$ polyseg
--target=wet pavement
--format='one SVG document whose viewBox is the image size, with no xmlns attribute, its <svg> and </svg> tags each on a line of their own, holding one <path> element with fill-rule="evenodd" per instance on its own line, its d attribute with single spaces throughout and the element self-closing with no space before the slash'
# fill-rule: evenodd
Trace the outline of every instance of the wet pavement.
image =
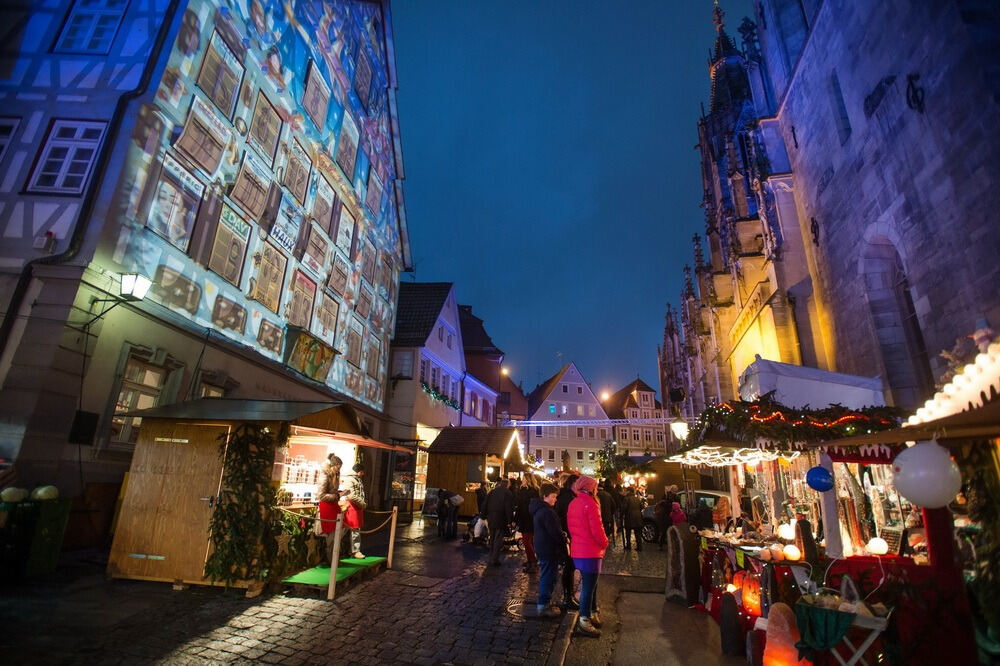
<svg viewBox="0 0 1000 666">
<path fill-rule="evenodd" d="M 666 554 L 648 545 L 642 553 L 613 548 L 607 554 L 599 586 L 599 600 L 605 620 L 604 635 L 599 639 L 571 636 L 573 615 L 548 620 L 532 618 L 538 578 L 522 572 L 523 553 L 508 554 L 501 567 L 488 567 L 488 552 L 482 547 L 437 538 L 433 521 L 419 521 L 398 530 L 394 568 L 341 592 L 333 603 L 289 589 L 282 593 L 247 600 L 243 591 L 194 586 L 177 592 L 164 583 L 106 579 L 102 553 L 69 553 L 54 575 L 0 590 L 0 663 L 229 663 L 476 664 L 503 663 L 559 664 L 660 663 L 673 644 L 664 646 L 680 620 L 665 614 L 662 589 Z M 695 612 L 677 607 L 668 610 L 684 615 L 683 640 L 690 645 L 696 634 L 712 631 Z M 369 555 L 386 555 L 386 537 L 381 542 L 366 540 L 363 550 Z M 680 660 L 663 663 L 717 663 Z"/>
</svg>

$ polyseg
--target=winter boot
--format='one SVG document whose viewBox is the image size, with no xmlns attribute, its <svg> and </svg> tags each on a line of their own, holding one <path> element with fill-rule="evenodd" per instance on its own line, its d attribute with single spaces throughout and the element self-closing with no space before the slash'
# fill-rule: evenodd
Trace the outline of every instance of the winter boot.
<svg viewBox="0 0 1000 666">
<path fill-rule="evenodd" d="M 580 617 L 578 620 L 576 628 L 577 632 L 584 636 L 597 637 L 601 636 L 601 631 L 594 626 L 590 618 Z"/>
</svg>

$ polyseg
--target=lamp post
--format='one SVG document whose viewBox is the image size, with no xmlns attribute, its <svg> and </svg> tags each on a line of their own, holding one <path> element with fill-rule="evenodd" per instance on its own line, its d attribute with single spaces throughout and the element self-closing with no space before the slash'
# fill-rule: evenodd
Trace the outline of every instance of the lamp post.
<svg viewBox="0 0 1000 666">
<path fill-rule="evenodd" d="M 87 328 L 120 304 L 127 302 L 134 302 L 143 300 L 151 287 L 152 281 L 143 275 L 132 273 L 121 274 L 119 297 L 101 298 L 95 298 L 91 300 L 91 307 L 97 303 L 114 302 L 111 306 L 101 312 L 84 324 L 82 328 Z"/>
</svg>

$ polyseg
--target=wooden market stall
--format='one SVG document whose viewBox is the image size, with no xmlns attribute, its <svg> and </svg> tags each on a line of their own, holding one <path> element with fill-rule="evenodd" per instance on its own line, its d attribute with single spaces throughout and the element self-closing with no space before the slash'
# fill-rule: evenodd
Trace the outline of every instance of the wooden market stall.
<svg viewBox="0 0 1000 666">
<path fill-rule="evenodd" d="M 523 471 L 527 466 L 516 427 L 478 427 L 451 427 L 443 429 L 428 449 L 427 488 L 432 489 L 445 488 L 463 496 L 465 500 L 460 507 L 460 515 L 471 516 L 476 512 L 476 490 L 482 482 L 493 482 L 510 477 L 512 473 Z"/>
<path fill-rule="evenodd" d="M 272 438 L 274 453 L 258 460 L 253 472 L 276 488 L 277 503 L 292 507 L 313 507 L 321 466 L 329 453 L 335 452 L 344 460 L 347 471 L 357 458 L 359 447 L 409 451 L 371 439 L 354 408 L 345 403 L 205 398 L 198 400 L 153 408 L 128 414 L 142 419 L 140 433 L 123 491 L 107 572 L 113 577 L 181 583 L 212 584 L 204 571 L 212 546 L 210 530 L 214 513 L 222 503 L 226 452 L 232 437 L 248 425 Z M 247 514 L 265 509 L 246 506 Z M 240 585 L 243 581 L 228 581 L 232 585 Z"/>
</svg>

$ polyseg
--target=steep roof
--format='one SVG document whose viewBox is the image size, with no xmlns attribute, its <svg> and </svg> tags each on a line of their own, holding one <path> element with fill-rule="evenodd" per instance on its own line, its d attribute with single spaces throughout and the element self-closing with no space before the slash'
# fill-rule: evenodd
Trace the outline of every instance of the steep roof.
<svg viewBox="0 0 1000 666">
<path fill-rule="evenodd" d="M 711 76 L 710 107 L 712 112 L 737 108 L 741 106 L 741 102 L 751 98 L 750 88 L 742 57 L 731 37 L 724 31 L 723 12 L 717 5 L 712 15 L 717 33 L 710 69 Z"/>
<path fill-rule="evenodd" d="M 605 408 L 609 418 L 614 419 L 620 419 L 625 418 L 624 410 L 631 407 L 639 407 L 632 394 L 637 391 L 648 392 L 652 393 L 654 397 L 654 405 L 657 409 L 661 408 L 661 403 L 655 399 L 655 390 L 640 379 L 638 378 L 610 396 L 605 403 Z"/>
<path fill-rule="evenodd" d="M 496 346 L 485 330 L 483 320 L 472 313 L 472 306 L 466 305 L 458 305 L 463 347 L 466 352 L 473 352 L 482 351 L 503 354 Z"/>
<path fill-rule="evenodd" d="M 571 363 L 564 366 L 555 374 L 532 390 L 527 397 L 528 403 L 528 411 L 529 415 L 534 413 L 547 396 L 549 395 L 556 385 L 572 364 Z"/>
<path fill-rule="evenodd" d="M 476 426 L 474 427 L 445 427 L 429 447 L 429 454 L 449 453 L 451 454 L 492 455 L 502 458 L 517 429 L 513 427 L 498 427 Z"/>
<path fill-rule="evenodd" d="M 453 287 L 453 283 L 447 282 L 422 283 L 412 282 L 400 282 L 399 298 L 393 343 L 398 346 L 423 346 L 433 330 L 436 322 Z"/>
</svg>

